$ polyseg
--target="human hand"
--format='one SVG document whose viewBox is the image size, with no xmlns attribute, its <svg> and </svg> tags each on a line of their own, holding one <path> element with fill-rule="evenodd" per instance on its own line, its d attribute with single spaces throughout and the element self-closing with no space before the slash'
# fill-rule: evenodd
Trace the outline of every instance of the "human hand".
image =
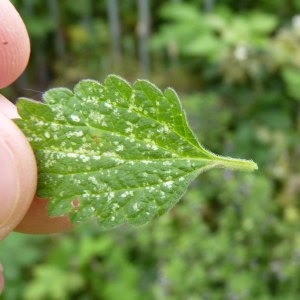
<svg viewBox="0 0 300 300">
<path fill-rule="evenodd" d="M 14 230 L 26 233 L 51 233 L 60 231 L 72 227 L 71 223 L 67 217 L 60 217 L 50 218 L 47 213 L 47 200 L 34 197 L 37 183 L 37 169 L 34 155 L 28 142 L 23 134 L 11 119 L 18 117 L 17 111 L 14 105 L 4 97 L 0 95 L 0 208 L 0 240 L 4 239 L 10 232 Z M 9 0 L 0 0 L 0 88 L 6 87 L 18 78 L 24 70 L 28 62 L 30 51 L 30 47 L 29 38 L 24 24 L 21 18 Z M 0 266 L 0 294 L 3 288 L 4 282 L 1 263 Z"/>
</svg>

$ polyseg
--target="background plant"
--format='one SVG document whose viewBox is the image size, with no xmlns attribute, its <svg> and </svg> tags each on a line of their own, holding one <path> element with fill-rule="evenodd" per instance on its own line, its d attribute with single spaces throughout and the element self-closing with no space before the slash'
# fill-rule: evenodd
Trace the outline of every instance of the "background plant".
<svg viewBox="0 0 300 300">
<path fill-rule="evenodd" d="M 197 179 L 182 201 L 167 215 L 141 228 L 123 228 L 104 232 L 88 224 L 69 233 L 50 236 L 35 237 L 13 234 L 1 244 L 0 258 L 4 263 L 7 275 L 7 285 L 2 299 L 121 299 L 159 299 L 297 299 L 300 291 L 300 251 L 299 200 L 300 192 L 299 137 L 300 121 L 299 66 L 300 56 L 299 1 L 170 1 L 115 1 L 120 25 L 119 40 L 113 43 L 107 3 L 103 1 L 79 1 L 75 6 L 69 1 L 18 1 L 14 2 L 25 19 L 32 37 L 33 51 L 30 65 L 25 75 L 13 88 L 5 90 L 7 97 L 28 96 L 39 99 L 39 92 L 50 86 L 70 85 L 86 76 L 101 80 L 109 73 L 116 72 L 132 81 L 141 76 L 148 77 L 160 87 L 171 85 L 179 92 L 193 127 L 202 142 L 215 152 L 252 158 L 259 163 L 260 170 L 254 174 L 239 174 L 218 170 L 207 173 Z M 148 4 L 151 20 L 148 35 L 149 48 L 143 55 L 148 55 L 149 65 L 141 57 L 139 25 L 144 20 L 140 16 L 141 7 Z M 121 49 L 116 65 L 116 49 Z"/>
</svg>

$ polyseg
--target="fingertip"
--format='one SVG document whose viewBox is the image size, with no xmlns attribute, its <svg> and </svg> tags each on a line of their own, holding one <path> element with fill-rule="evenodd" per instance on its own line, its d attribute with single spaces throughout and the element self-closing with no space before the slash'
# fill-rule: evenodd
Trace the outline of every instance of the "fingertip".
<svg viewBox="0 0 300 300">
<path fill-rule="evenodd" d="M 17 79 L 23 72 L 28 62 L 30 54 L 30 43 L 28 34 L 24 23 L 21 17 L 9 0 L 1 0 L 0 19 L 0 71 L 0 88 L 7 86 Z"/>
</svg>

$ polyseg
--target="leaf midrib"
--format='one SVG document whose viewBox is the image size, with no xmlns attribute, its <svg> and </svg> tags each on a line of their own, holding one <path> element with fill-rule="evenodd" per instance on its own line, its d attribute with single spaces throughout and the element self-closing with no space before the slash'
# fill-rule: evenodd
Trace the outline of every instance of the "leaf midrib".
<svg viewBox="0 0 300 300">
<path fill-rule="evenodd" d="M 130 162 L 138 163 L 143 164 L 143 161 L 155 162 L 160 161 L 192 161 L 203 162 L 207 165 L 209 166 L 213 164 L 214 165 L 220 165 L 220 163 L 216 163 L 216 161 L 211 159 L 199 158 L 164 158 L 144 159 L 135 159 L 137 160 L 132 159 L 120 158 L 124 161 L 123 165 L 125 164 L 129 164 L 130 166 Z M 65 171 L 68 173 L 48 172 L 50 171 L 45 172 L 41 172 L 38 174 L 64 175 L 63 176 L 80 174 L 89 173 L 87 174 L 99 172 L 100 168 L 102 170 L 107 170 L 117 168 L 121 165 L 119 164 L 112 167 L 106 168 L 102 168 L 98 166 L 97 165 L 97 170 L 86 170 L 82 172 L 75 172 Z M 62 153 L 66 153 L 62 151 L 54 151 L 47 149 L 40 149 L 37 151 L 49 152 Z M 85 153 L 68 152 L 67 153 L 79 154 L 83 154 Z M 99 158 L 102 155 L 98 155 Z"/>
</svg>

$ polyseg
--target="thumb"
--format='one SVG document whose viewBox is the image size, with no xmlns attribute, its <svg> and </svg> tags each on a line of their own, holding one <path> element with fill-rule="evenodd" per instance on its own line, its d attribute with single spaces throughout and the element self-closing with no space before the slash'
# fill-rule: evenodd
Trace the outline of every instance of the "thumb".
<svg viewBox="0 0 300 300">
<path fill-rule="evenodd" d="M 34 156 L 28 142 L 25 137 L 15 124 L 8 118 L 13 116 L 6 113 L 13 110 L 9 108 L 9 104 L 13 106 L 10 102 L 0 95 L 0 125 L 0 204 L 1 208 L 0 213 L 0 240 L 4 238 L 9 232 L 13 230 L 22 219 L 27 211 L 32 201 L 36 189 L 37 175 L 36 165 Z"/>
</svg>

